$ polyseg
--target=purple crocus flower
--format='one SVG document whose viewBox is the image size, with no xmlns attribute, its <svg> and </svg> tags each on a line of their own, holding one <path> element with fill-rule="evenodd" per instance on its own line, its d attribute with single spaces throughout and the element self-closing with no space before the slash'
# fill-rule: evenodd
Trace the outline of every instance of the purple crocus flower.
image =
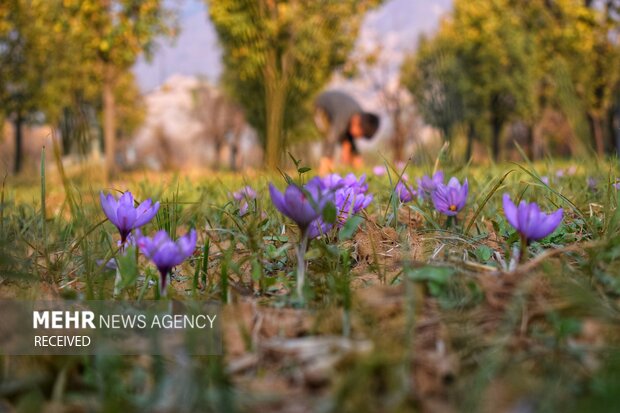
<svg viewBox="0 0 620 413">
<path fill-rule="evenodd" d="M 294 221 L 300 228 L 302 232 L 305 232 L 311 222 L 318 218 L 322 213 L 324 207 L 329 199 L 328 192 L 322 189 L 323 185 L 319 178 L 315 178 L 302 187 L 294 184 L 290 184 L 283 193 L 270 183 L 269 187 L 270 193 L 273 204 L 281 213 Z"/>
<path fill-rule="evenodd" d="M 343 226 L 350 216 L 358 213 L 369 206 L 373 199 L 373 195 L 367 193 L 368 189 L 365 173 L 359 179 L 352 173 L 351 173 L 341 180 L 335 193 L 335 203 L 338 213 L 338 217 L 337 221 L 339 226 Z"/>
<path fill-rule="evenodd" d="M 309 181 L 307 185 L 315 186 L 318 187 L 319 191 L 332 193 L 346 185 L 342 177 L 336 173 L 332 173 L 322 178 L 316 177 Z"/>
<path fill-rule="evenodd" d="M 255 190 L 250 186 L 245 186 L 245 187 L 237 191 L 232 194 L 233 198 L 238 202 L 243 201 L 241 200 L 247 199 L 251 200 L 256 199 L 257 194 Z"/>
<path fill-rule="evenodd" d="M 372 194 L 367 194 L 368 187 L 365 174 L 358 179 L 352 172 L 343 178 L 337 174 L 331 174 L 321 179 L 317 179 L 309 182 L 319 186 L 324 194 L 327 194 L 334 203 L 337 211 L 337 216 L 336 225 L 341 228 L 351 215 L 359 212 L 369 206 L 373 198 Z M 308 238 L 312 239 L 326 233 L 334 227 L 334 224 L 325 223 L 320 216 L 312 222 L 308 229 Z"/>
<path fill-rule="evenodd" d="M 302 187 L 294 184 L 290 184 L 283 194 L 271 184 L 269 186 L 270 194 L 274 205 L 281 213 L 294 221 L 299 227 L 301 232 L 300 237 L 300 241 L 296 248 L 297 262 L 297 295 L 303 303 L 303 288 L 305 276 L 305 255 L 309 238 L 309 229 L 314 221 L 319 221 L 324 208 L 327 202 L 333 202 L 334 189 L 328 188 L 327 185 L 340 185 L 331 180 L 327 183 L 319 177 L 315 177 Z M 321 222 L 316 222 L 317 230 Z"/>
<path fill-rule="evenodd" d="M 462 186 L 456 177 L 452 177 L 446 186 L 440 182 L 431 196 L 435 208 L 440 212 L 448 216 L 455 216 L 462 210 L 466 203 L 468 195 L 468 182 L 466 178 Z"/>
<path fill-rule="evenodd" d="M 334 224 L 324 222 L 321 218 L 317 218 L 310 224 L 307 231 L 308 239 L 311 240 L 327 233 L 334 227 Z"/>
<path fill-rule="evenodd" d="M 620 180 L 618 180 L 613 184 L 612 184 L 615 189 L 620 189 Z"/>
<path fill-rule="evenodd" d="M 252 200 L 256 199 L 257 194 L 255 190 L 250 186 L 246 186 L 238 191 L 232 193 L 233 198 L 239 205 L 239 216 L 243 216 L 247 213 L 249 206 L 248 201 L 252 201 Z"/>
<path fill-rule="evenodd" d="M 159 201 L 153 205 L 151 199 L 145 200 L 136 207 L 134 205 L 134 199 L 132 193 L 128 191 L 121 195 L 117 201 L 111 194 L 104 196 L 103 192 L 100 192 L 100 198 L 102 207 L 105 214 L 109 221 L 113 223 L 119 230 L 121 237 L 121 243 L 124 244 L 132 230 L 140 227 L 148 223 L 156 214 L 160 205 Z"/>
<path fill-rule="evenodd" d="M 563 209 L 559 209 L 551 214 L 547 214 L 540 211 L 539 207 L 535 202 L 529 203 L 521 201 L 518 207 L 513 203 L 508 194 L 503 194 L 503 207 L 506 218 L 510 225 L 516 229 L 527 242 L 535 240 L 539 240 L 551 234 L 558 226 L 562 220 L 563 216 Z"/>
<path fill-rule="evenodd" d="M 587 183 L 588 188 L 593 191 L 595 190 L 598 184 L 598 182 L 596 178 L 589 176 L 586 181 Z"/>
<path fill-rule="evenodd" d="M 397 184 L 395 188 L 395 192 L 399 198 L 400 202 L 405 203 L 410 202 L 417 193 L 412 186 L 406 183 L 401 180 Z"/>
<path fill-rule="evenodd" d="M 421 200 L 430 197 L 435 190 L 439 184 L 443 184 L 444 180 L 444 172 L 440 170 L 435 172 L 432 177 L 425 175 L 420 179 L 420 178 L 417 179 L 418 187 L 418 195 Z"/>
<path fill-rule="evenodd" d="M 162 230 L 158 231 L 152 238 L 138 234 L 137 239 L 137 243 L 142 253 L 156 265 L 160 274 L 160 291 L 161 295 L 165 295 L 168 276 L 173 267 L 179 265 L 186 259 L 192 255 L 195 249 L 197 240 L 196 231 L 192 229 L 189 233 L 175 241 L 170 238 L 166 231 Z"/>
</svg>

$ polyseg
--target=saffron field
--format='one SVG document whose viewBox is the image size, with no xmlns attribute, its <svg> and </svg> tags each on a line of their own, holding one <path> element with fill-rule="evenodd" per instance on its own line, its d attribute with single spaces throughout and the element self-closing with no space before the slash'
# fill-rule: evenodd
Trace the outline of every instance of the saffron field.
<svg viewBox="0 0 620 413">
<path fill-rule="evenodd" d="M 3 183 L 0 202 L 0 297 L 13 299 L 142 300 L 212 300 L 222 303 L 224 356 L 1 356 L 0 411 L 252 412 L 610 412 L 620 410 L 620 219 L 617 184 L 617 162 L 524 162 L 481 166 L 458 166 L 442 158 L 427 164 L 380 165 L 365 170 L 318 178 L 300 162 L 285 174 L 249 173 L 129 174 L 105 185 L 93 174 L 70 174 L 42 165 L 41 181 L 7 181 Z"/>
</svg>

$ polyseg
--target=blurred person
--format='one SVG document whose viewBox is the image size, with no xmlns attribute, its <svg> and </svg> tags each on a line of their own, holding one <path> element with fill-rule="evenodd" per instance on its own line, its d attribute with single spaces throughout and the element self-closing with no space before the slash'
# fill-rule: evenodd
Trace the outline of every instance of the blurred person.
<svg viewBox="0 0 620 413">
<path fill-rule="evenodd" d="M 379 117 L 373 113 L 365 112 L 355 99 L 346 93 L 339 91 L 327 91 L 318 96 L 315 102 L 315 112 L 314 117 L 315 123 L 320 132 L 326 135 L 323 147 L 323 155 L 320 161 L 319 173 L 324 174 L 332 171 L 334 164 L 334 154 L 337 145 L 341 147 L 341 160 L 342 164 L 356 168 L 360 168 L 363 162 L 356 144 L 357 140 L 363 138 L 370 140 L 378 130 L 380 122 Z"/>
</svg>

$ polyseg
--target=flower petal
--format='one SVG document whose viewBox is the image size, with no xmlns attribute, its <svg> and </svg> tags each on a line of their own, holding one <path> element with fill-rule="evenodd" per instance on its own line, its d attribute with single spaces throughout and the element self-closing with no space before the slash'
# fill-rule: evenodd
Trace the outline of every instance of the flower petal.
<svg viewBox="0 0 620 413">
<path fill-rule="evenodd" d="M 129 207 L 125 205 L 120 205 L 119 201 L 119 206 L 116 212 L 117 216 L 117 225 L 121 233 L 128 234 L 133 228 L 134 224 L 136 220 L 136 211 L 133 206 Z"/>
<path fill-rule="evenodd" d="M 184 257 L 183 259 L 191 256 L 195 250 L 197 238 L 196 232 L 193 228 L 189 233 L 182 237 L 178 239 L 177 244 L 179 247 L 181 253 Z"/>
<path fill-rule="evenodd" d="M 152 220 L 157 213 L 160 206 L 159 202 L 155 203 L 155 205 L 151 205 L 152 203 L 151 199 L 147 199 L 139 205 L 136 209 L 136 220 L 134 224 L 134 228 L 140 227 Z"/>
<path fill-rule="evenodd" d="M 103 192 L 100 192 L 100 199 L 102 208 L 108 220 L 118 227 L 117 220 L 117 216 L 116 211 L 118 207 L 118 203 L 111 194 L 104 196 Z"/>
<path fill-rule="evenodd" d="M 517 208 L 510 198 L 509 194 L 505 193 L 503 196 L 503 204 L 504 214 L 507 220 L 512 227 L 518 231 L 519 229 L 519 223 L 517 215 Z"/>
<path fill-rule="evenodd" d="M 285 200 L 283 194 L 274 186 L 270 182 L 269 186 L 269 190 L 272 201 L 275 207 L 285 216 L 289 217 L 289 215 Z"/>
</svg>

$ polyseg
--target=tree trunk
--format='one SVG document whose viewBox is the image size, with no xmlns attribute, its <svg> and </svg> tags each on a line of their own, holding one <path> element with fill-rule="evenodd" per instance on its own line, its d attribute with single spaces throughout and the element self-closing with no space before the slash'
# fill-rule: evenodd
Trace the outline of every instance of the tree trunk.
<svg viewBox="0 0 620 413">
<path fill-rule="evenodd" d="M 394 129 L 393 145 L 394 161 L 397 162 L 403 161 L 404 143 L 404 133 L 402 125 L 401 113 L 400 106 L 393 111 L 392 118 Z"/>
<path fill-rule="evenodd" d="M 15 120 L 14 124 L 15 144 L 15 151 L 14 166 L 13 170 L 15 175 L 16 175 L 21 171 L 23 154 L 22 148 L 23 140 L 23 126 L 24 120 L 21 112 L 18 111 Z"/>
<path fill-rule="evenodd" d="M 503 123 L 497 119 L 492 122 L 492 153 L 494 161 L 498 162 L 500 153 L 500 144 L 501 132 Z"/>
<path fill-rule="evenodd" d="M 529 123 L 525 124 L 526 130 L 526 140 L 527 142 L 526 153 L 530 159 L 530 160 L 534 161 L 536 157 L 535 148 L 535 141 L 534 130 L 533 126 Z"/>
<path fill-rule="evenodd" d="M 468 124 L 467 139 L 466 151 L 465 158 L 465 162 L 469 162 L 472 156 L 473 150 L 473 143 L 475 136 L 475 126 L 472 121 Z"/>
<path fill-rule="evenodd" d="M 237 169 L 237 162 L 239 147 L 239 134 L 237 131 L 233 131 L 233 136 L 231 140 L 230 149 L 229 167 L 231 171 L 236 171 Z"/>
<path fill-rule="evenodd" d="M 282 143 L 282 132 L 284 117 L 285 91 L 284 88 L 277 79 L 268 79 L 270 80 L 266 86 L 266 147 L 265 151 L 266 161 L 266 166 L 270 169 L 276 169 L 279 165 L 281 157 Z"/>
<path fill-rule="evenodd" d="M 601 117 L 595 114 L 591 113 L 587 115 L 590 122 L 591 131 L 594 138 L 596 152 L 599 157 L 603 157 L 605 154 L 605 147 L 604 140 L 603 131 L 601 123 Z"/>
<path fill-rule="evenodd" d="M 221 167 L 221 155 L 223 143 L 223 139 L 219 133 L 218 132 L 215 138 L 215 169 L 220 171 Z"/>
<path fill-rule="evenodd" d="M 620 156 L 620 105 L 617 105 L 614 109 L 612 113 L 611 129 L 611 133 L 613 137 L 614 142 L 614 146 L 617 156 Z"/>
<path fill-rule="evenodd" d="M 104 179 L 108 180 L 113 177 L 116 169 L 115 154 L 116 127 L 115 110 L 114 83 L 114 79 L 111 67 L 108 65 L 105 69 L 103 87 L 103 127 L 104 135 L 105 157 Z"/>
<path fill-rule="evenodd" d="M 71 153 L 72 139 L 71 135 L 72 117 L 72 113 L 66 106 L 63 110 L 63 114 L 59 122 L 59 126 L 58 127 L 61 133 L 62 153 L 63 156 L 69 155 Z"/>
</svg>

